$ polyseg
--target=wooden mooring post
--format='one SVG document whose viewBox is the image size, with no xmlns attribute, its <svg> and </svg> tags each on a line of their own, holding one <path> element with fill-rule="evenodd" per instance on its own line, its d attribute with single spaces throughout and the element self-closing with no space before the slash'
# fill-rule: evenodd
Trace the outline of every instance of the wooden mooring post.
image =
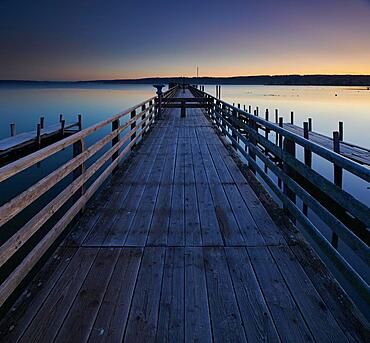
<svg viewBox="0 0 370 343">
<path fill-rule="evenodd" d="M 11 123 L 10 126 L 10 134 L 12 137 L 16 136 L 16 125 L 15 123 Z"/>
</svg>

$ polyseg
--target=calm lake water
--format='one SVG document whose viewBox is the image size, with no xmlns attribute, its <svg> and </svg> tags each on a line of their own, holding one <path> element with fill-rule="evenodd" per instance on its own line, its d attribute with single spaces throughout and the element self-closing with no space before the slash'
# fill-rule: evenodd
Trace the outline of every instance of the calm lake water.
<svg viewBox="0 0 370 343">
<path fill-rule="evenodd" d="M 149 85 L 87 85 L 72 86 L 67 84 L 55 86 L 0 86 L 0 139 L 9 136 L 9 123 L 16 123 L 18 132 L 34 130 L 40 116 L 44 116 L 46 125 L 58 122 L 61 113 L 67 121 L 75 121 L 78 114 L 82 114 L 84 128 L 107 118 L 154 95 L 154 88 Z M 337 130 L 339 121 L 344 121 L 344 140 L 365 147 L 370 148 L 370 91 L 363 88 L 355 87 L 272 86 L 222 86 L 222 100 L 232 103 L 260 108 L 260 113 L 264 113 L 267 107 L 273 115 L 275 108 L 279 109 L 279 114 L 289 121 L 291 111 L 295 112 L 295 125 L 301 125 L 310 116 L 313 120 L 313 130 L 331 136 L 333 131 Z M 72 156 L 71 149 L 67 149 L 46 160 L 39 166 L 35 166 L 0 184 L 0 204 L 4 203 L 49 173 Z M 22 213 L 22 217 L 9 222 L 7 230 L 0 236 L 0 244 L 6 240 L 19 226 L 23 224 L 52 197 L 59 193 L 71 180 L 67 178 L 47 193 L 44 198 L 40 199 Z M 370 190 L 368 184 L 344 172 L 343 185 L 346 190 L 369 206 L 370 202 Z M 366 280 L 370 281 L 369 270 L 341 241 L 339 249 L 351 262 Z M 313 167 L 328 178 L 332 180 L 333 166 L 317 157 L 313 161 Z M 93 135 L 87 142 L 88 146 L 109 131 L 109 126 Z M 324 235 L 330 238 L 331 234 L 330 230 L 311 214 L 311 219 L 319 225 Z M 205 91 L 215 94 L 215 86 L 206 86 Z M 303 153 L 298 151 L 298 156 Z"/>
</svg>

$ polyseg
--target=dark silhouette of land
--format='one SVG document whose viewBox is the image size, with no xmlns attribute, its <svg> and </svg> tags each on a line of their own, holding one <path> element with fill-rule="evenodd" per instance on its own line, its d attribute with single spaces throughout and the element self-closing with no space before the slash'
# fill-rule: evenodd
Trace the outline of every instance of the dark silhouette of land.
<svg viewBox="0 0 370 343">
<path fill-rule="evenodd" d="M 237 85 L 286 85 L 339 86 L 370 86 L 370 75 L 321 75 L 277 75 L 273 76 L 269 75 L 247 76 L 221 77 L 194 77 L 190 78 L 174 77 L 159 77 L 132 79 L 93 80 L 85 81 L 41 81 L 19 80 L 0 80 L 0 84 L 40 83 L 49 84 L 55 84 L 66 83 L 70 84 L 91 83 L 118 84 L 151 84 L 162 83 L 166 84 L 170 82 L 194 84 L 201 84 L 205 85 L 210 84 Z"/>
</svg>

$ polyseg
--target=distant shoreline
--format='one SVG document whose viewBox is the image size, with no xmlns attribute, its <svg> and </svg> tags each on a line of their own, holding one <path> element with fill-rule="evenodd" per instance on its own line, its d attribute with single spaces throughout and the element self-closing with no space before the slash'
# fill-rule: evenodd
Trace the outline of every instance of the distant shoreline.
<svg viewBox="0 0 370 343">
<path fill-rule="evenodd" d="M 222 85 L 281 85 L 288 86 L 292 85 L 301 86 L 361 86 L 366 88 L 370 88 L 370 75 L 277 75 L 275 76 L 263 75 L 257 76 L 244 76 L 222 77 L 194 77 L 190 78 L 170 77 L 157 77 L 133 79 L 92 80 L 80 81 L 49 81 L 27 80 L 0 80 L 0 85 L 19 84 L 48 84 L 52 85 L 63 84 L 71 84 L 75 85 L 82 84 L 153 84 L 160 83 L 167 84 L 171 82 L 181 83 L 209 85 L 221 84 Z"/>
</svg>

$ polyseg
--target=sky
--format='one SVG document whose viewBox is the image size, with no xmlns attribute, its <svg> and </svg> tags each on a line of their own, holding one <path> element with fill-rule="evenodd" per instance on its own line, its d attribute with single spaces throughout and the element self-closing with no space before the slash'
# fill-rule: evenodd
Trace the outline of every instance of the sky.
<svg viewBox="0 0 370 343">
<path fill-rule="evenodd" d="M 211 1 L 193 0 L 147 0 L 0 0 L 0 79 L 57 80 L 80 80 L 134 78 L 157 76 L 194 76 L 198 65 L 200 76 L 271 75 L 292 74 L 370 74 L 370 0 L 215 0 Z"/>
</svg>

